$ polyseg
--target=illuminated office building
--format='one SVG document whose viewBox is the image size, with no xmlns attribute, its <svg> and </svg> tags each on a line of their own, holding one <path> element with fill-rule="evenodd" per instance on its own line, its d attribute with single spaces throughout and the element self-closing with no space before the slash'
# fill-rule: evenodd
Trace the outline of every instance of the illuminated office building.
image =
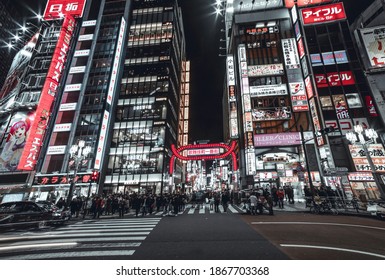
<svg viewBox="0 0 385 280">
<path fill-rule="evenodd" d="M 303 186 L 319 187 L 324 184 L 333 188 L 343 188 L 351 195 L 359 192 L 354 189 L 356 177 L 353 176 L 355 171 L 359 171 L 344 136 L 356 124 L 377 128 L 375 118 L 377 114 L 355 49 L 342 2 L 325 0 L 310 1 L 223 1 L 227 50 L 227 79 L 226 94 L 228 117 L 227 139 L 239 139 L 240 146 L 241 188 L 294 186 L 296 196 L 301 196 Z M 377 189 L 374 194 L 368 195 L 369 200 L 379 194 Z"/>
<path fill-rule="evenodd" d="M 16 99 L 23 97 L 23 109 L 12 107 L 12 115 L 23 113 L 12 121 L 7 120 L 1 123 L 5 130 L 0 148 L 4 151 L 10 135 L 12 125 L 22 117 L 26 120 L 26 140 L 19 158 L 10 165 L 7 161 L 1 165 L 1 176 L 24 176 L 23 190 L 10 185 L 13 179 L 1 188 L 8 193 L 23 193 L 42 200 L 49 195 L 67 197 L 71 185 L 76 195 L 87 195 L 89 189 L 93 193 L 144 191 L 159 192 L 171 190 L 169 186 L 168 169 L 171 144 L 177 144 L 181 126 L 185 125 L 184 135 L 188 134 L 188 125 L 179 122 L 179 117 L 188 115 L 188 84 L 189 62 L 185 62 L 185 46 L 181 12 L 175 0 L 89 1 L 48 1 L 37 42 L 22 78 L 21 88 L 16 94 Z M 70 153 L 74 144 L 91 151 L 78 162 L 80 154 Z M 91 175 L 94 170 L 99 172 L 98 182 L 92 182 Z M 185 103 L 184 112 L 180 113 L 180 95 Z M 177 171 L 174 182 L 178 183 L 181 177 Z M 178 162 L 176 170 L 181 172 L 182 168 Z"/>
</svg>

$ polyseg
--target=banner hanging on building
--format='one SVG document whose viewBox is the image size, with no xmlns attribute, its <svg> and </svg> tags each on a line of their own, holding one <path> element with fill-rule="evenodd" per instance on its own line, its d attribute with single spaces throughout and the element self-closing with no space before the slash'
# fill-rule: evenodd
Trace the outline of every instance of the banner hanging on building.
<svg viewBox="0 0 385 280">
<path fill-rule="evenodd" d="M 21 159 L 17 169 L 30 171 L 34 170 L 41 148 L 51 112 L 52 103 L 53 103 L 56 95 L 63 69 L 65 65 L 67 54 L 70 44 L 75 26 L 75 19 L 68 14 L 64 19 L 59 35 L 56 46 L 43 87 L 34 120 L 31 125 L 30 134 L 27 139 Z"/>
</svg>

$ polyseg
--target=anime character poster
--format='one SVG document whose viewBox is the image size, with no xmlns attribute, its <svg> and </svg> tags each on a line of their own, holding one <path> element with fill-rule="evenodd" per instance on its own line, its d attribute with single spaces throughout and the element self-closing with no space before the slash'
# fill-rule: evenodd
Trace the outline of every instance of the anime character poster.
<svg viewBox="0 0 385 280">
<path fill-rule="evenodd" d="M 3 138 L 0 148 L 0 172 L 5 171 L 15 171 L 19 162 L 28 136 L 30 125 L 33 119 L 34 115 L 28 112 L 17 112 L 11 120 L 9 124 L 8 129 Z"/>
<path fill-rule="evenodd" d="M 0 91 L 0 110 L 10 108 L 14 103 L 16 97 L 20 90 L 21 85 L 21 81 L 23 77 L 32 56 L 32 53 L 36 45 L 38 38 L 38 33 L 31 38 L 31 39 L 15 56 L 13 60 L 12 64 L 9 70 L 5 81 Z"/>
</svg>

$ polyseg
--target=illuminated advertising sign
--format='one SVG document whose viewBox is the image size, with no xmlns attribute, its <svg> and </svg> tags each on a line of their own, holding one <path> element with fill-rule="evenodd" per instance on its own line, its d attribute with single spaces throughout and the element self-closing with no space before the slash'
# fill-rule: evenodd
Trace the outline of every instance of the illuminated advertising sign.
<svg viewBox="0 0 385 280">
<path fill-rule="evenodd" d="M 266 134 L 255 134 L 254 137 L 254 143 L 255 147 L 262 147 L 279 146 L 283 146 L 300 145 L 301 143 L 301 137 L 299 132 L 290 132 L 288 133 Z"/>
<path fill-rule="evenodd" d="M 187 156 L 191 156 L 208 155 L 216 155 L 221 153 L 221 152 L 219 148 L 213 148 L 209 149 L 191 149 L 187 150 Z"/>
<path fill-rule="evenodd" d="M 362 108 L 362 106 L 361 99 L 358 93 L 349 93 L 344 95 L 347 101 L 349 108 Z"/>
<path fill-rule="evenodd" d="M 293 111 L 294 112 L 308 111 L 309 109 L 307 98 L 305 90 L 305 86 L 303 82 L 298 82 L 296 83 L 289 83 L 289 86 Z"/>
<path fill-rule="evenodd" d="M 265 121 L 276 120 L 291 119 L 292 115 L 290 108 L 291 107 L 276 107 L 274 108 L 253 109 L 252 113 L 252 117 L 253 121 Z"/>
<path fill-rule="evenodd" d="M 298 1 L 292 0 L 285 0 L 285 6 L 288 8 L 292 8 L 296 3 L 298 7 L 302 7 L 312 5 L 324 3 L 328 3 L 334 1 L 332 0 L 296 0 Z"/>
<path fill-rule="evenodd" d="M 61 76 L 66 60 L 68 51 L 75 25 L 75 20 L 72 16 L 68 15 L 64 18 L 63 22 L 51 63 L 48 70 L 41 94 L 40 100 L 35 113 L 35 118 L 31 125 L 30 134 L 28 138 L 19 164 L 17 169 L 30 171 L 34 170 L 43 141 L 44 136 L 48 123 L 51 112 L 51 108 L 54 101 Z"/>
<path fill-rule="evenodd" d="M 294 29 L 296 37 L 296 40 L 298 40 L 302 37 L 300 29 L 299 21 L 297 21 L 294 25 Z"/>
<path fill-rule="evenodd" d="M 371 66 L 374 67 L 385 67 L 385 26 L 380 26 L 372 28 L 359 29 L 363 42 L 363 44 Z"/>
<path fill-rule="evenodd" d="M 59 145 L 61 146 L 49 146 L 47 150 L 47 155 L 54 155 L 65 154 L 66 148 L 68 146 L 64 145 Z"/>
<path fill-rule="evenodd" d="M 330 96 L 320 96 L 319 98 L 321 106 L 322 106 L 322 110 L 333 110 L 334 108 L 334 104 L 333 106 L 332 100 Z"/>
<path fill-rule="evenodd" d="M 14 171 L 18 169 L 19 162 L 21 161 L 23 152 L 25 148 L 26 142 L 31 133 L 31 124 L 34 120 L 34 116 L 33 112 L 18 112 L 13 115 L 2 143 L 0 143 L 2 148 L 0 155 L 0 171 Z"/>
<path fill-rule="evenodd" d="M 227 58 L 227 77 L 228 85 L 231 86 L 235 85 L 235 78 L 234 63 L 234 59 L 232 55 L 228 55 Z"/>
<path fill-rule="evenodd" d="M 253 116 L 252 112 L 245 112 L 244 115 L 244 127 L 245 131 L 253 131 L 253 126 L 252 122 L 253 120 Z"/>
<path fill-rule="evenodd" d="M 58 174 L 56 175 L 55 175 L 36 176 L 34 184 L 39 185 L 66 185 L 70 183 L 70 182 L 69 178 L 67 174 Z M 73 177 L 73 182 L 76 182 L 77 186 L 83 183 L 85 184 L 90 182 L 91 180 L 91 175 L 89 174 L 77 174 L 77 175 L 74 179 Z"/>
<path fill-rule="evenodd" d="M 310 76 L 309 75 L 306 79 L 305 77 L 305 86 L 308 99 L 311 99 L 314 95 L 313 87 Z"/>
<path fill-rule="evenodd" d="M 302 58 L 305 56 L 305 48 L 303 43 L 303 39 L 301 38 L 299 39 L 297 44 L 298 48 L 299 57 Z"/>
<path fill-rule="evenodd" d="M 65 16 L 69 15 L 75 18 L 81 18 L 83 15 L 84 8 L 85 6 L 86 0 L 48 0 L 43 17 L 43 19 L 47 21 L 50 20 L 54 20 L 62 18 Z"/>
<path fill-rule="evenodd" d="M 291 10 L 292 22 L 295 23 L 296 23 L 298 19 L 298 15 L 297 8 L 294 6 Z"/>
<path fill-rule="evenodd" d="M 348 180 L 351 181 L 374 181 L 374 178 L 372 173 L 370 172 L 350 172 L 352 173 L 348 173 Z"/>
<path fill-rule="evenodd" d="M 343 4 L 342 2 L 332 4 L 314 7 L 310 8 L 306 8 L 301 10 L 302 20 L 304 25 L 323 23 L 327 23 L 332 22 L 338 20 L 343 20 L 347 18 L 346 15 Z"/>
<path fill-rule="evenodd" d="M 347 56 L 346 51 L 342 50 L 340 51 L 331 52 L 327 52 L 320 54 L 310 54 L 312 65 L 313 66 L 331 65 L 348 63 L 348 59 Z M 321 59 L 322 56 L 322 61 Z"/>
<path fill-rule="evenodd" d="M 56 132 L 66 132 L 71 131 L 71 129 L 72 123 L 62 123 L 60 124 L 55 124 L 54 129 L 53 131 Z"/>
<path fill-rule="evenodd" d="M 269 64 L 267 65 L 258 65 L 248 66 L 248 76 L 251 77 L 263 76 L 278 75 L 283 75 L 284 73 L 283 68 L 283 64 Z"/>
<path fill-rule="evenodd" d="M 230 137 L 233 138 L 237 138 L 239 136 L 238 133 L 238 120 L 236 119 L 230 119 Z"/>
<path fill-rule="evenodd" d="M 113 100 L 114 94 L 116 90 L 117 84 L 117 75 L 119 64 L 120 59 L 122 51 L 122 48 L 126 26 L 126 21 L 122 17 L 119 30 L 118 37 L 116 45 L 110 80 L 107 93 L 107 103 L 111 105 Z M 101 168 L 104 152 L 109 122 L 110 122 L 110 112 L 105 109 L 103 116 L 99 137 L 99 140 L 97 148 L 96 153 L 94 168 L 98 170 Z"/>
<path fill-rule="evenodd" d="M 114 59 L 113 62 L 112 67 L 112 71 L 111 75 L 108 89 L 107 94 L 107 104 L 112 105 L 113 96 L 116 89 L 117 79 L 118 70 L 119 66 L 119 63 L 121 56 L 123 44 L 123 38 L 125 30 L 125 21 L 122 17 L 122 21 L 120 26 L 119 35 L 117 42 Z"/>
<path fill-rule="evenodd" d="M 330 86 L 330 87 L 339 86 L 355 85 L 355 80 L 352 71 L 340 71 L 339 73 L 337 72 L 327 73 L 327 75 L 323 74 L 315 74 L 315 78 L 316 82 L 318 88 L 324 88 Z"/>
<path fill-rule="evenodd" d="M 272 85 L 254 86 L 250 86 L 250 95 L 253 97 L 257 96 L 258 97 L 267 96 L 286 95 L 288 94 L 287 88 L 286 84 L 279 84 L 277 85 Z"/>
<path fill-rule="evenodd" d="M 347 104 L 345 98 L 346 97 L 342 94 L 338 95 L 334 95 L 332 96 L 338 120 L 339 119 L 346 119 L 350 118 L 349 115 Z"/>
<path fill-rule="evenodd" d="M 296 45 L 296 42 L 294 38 L 291 38 L 287 39 L 282 39 L 282 44 L 284 59 L 286 68 L 289 69 L 295 69 L 300 68 L 300 62 Z"/>
<path fill-rule="evenodd" d="M 372 171 L 371 167 L 368 161 L 366 153 L 362 145 L 349 145 L 349 149 L 356 169 L 356 171 Z M 381 173 L 385 172 L 385 152 L 384 147 L 380 144 L 369 144 L 367 148 L 371 159 L 375 168 L 375 172 L 381 172 Z"/>
<path fill-rule="evenodd" d="M 373 100 L 371 96 L 365 96 L 365 101 L 367 109 L 368 109 L 369 113 L 370 116 L 377 117 L 378 115 L 378 113 L 376 111 L 374 104 L 373 105 Z"/>
<path fill-rule="evenodd" d="M 254 175 L 256 172 L 256 164 L 255 153 L 253 152 L 248 152 L 247 151 L 246 156 L 247 175 Z"/>
<path fill-rule="evenodd" d="M 315 99 L 313 98 L 309 100 L 309 105 L 311 116 L 313 120 L 313 124 L 315 131 L 319 131 L 321 130 L 321 126 L 319 118 L 319 114 L 316 106 Z M 317 139 L 317 145 L 320 146 L 324 145 L 325 143 L 323 136 L 318 136 Z"/>
<path fill-rule="evenodd" d="M 343 135 L 344 135 L 348 132 L 350 132 L 354 130 L 354 125 L 361 125 L 364 129 L 369 128 L 369 124 L 367 119 L 365 118 L 353 118 L 353 123 L 351 119 L 330 120 L 325 120 L 325 127 L 332 127 L 336 130 L 328 135 L 334 136 Z"/>
</svg>

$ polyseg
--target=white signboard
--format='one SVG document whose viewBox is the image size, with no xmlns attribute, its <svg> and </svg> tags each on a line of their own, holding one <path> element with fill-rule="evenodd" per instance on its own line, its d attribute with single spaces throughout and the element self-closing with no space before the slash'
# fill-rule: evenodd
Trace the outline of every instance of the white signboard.
<svg viewBox="0 0 385 280">
<path fill-rule="evenodd" d="M 58 146 L 49 146 L 46 154 L 49 155 L 54 155 L 65 154 L 66 146 L 67 145 L 62 145 Z"/>
<path fill-rule="evenodd" d="M 106 141 L 107 129 L 109 121 L 109 117 L 110 115 L 108 111 L 106 109 L 104 112 L 102 124 L 100 133 L 99 137 L 99 141 L 96 153 L 95 163 L 94 168 L 98 170 L 100 169 L 101 165 L 102 158 L 104 150 L 105 143 Z"/>
<path fill-rule="evenodd" d="M 84 41 L 93 40 L 93 34 L 84 34 L 82 36 L 81 34 L 78 38 L 78 41 Z"/>
<path fill-rule="evenodd" d="M 368 56 L 371 67 L 385 67 L 385 25 L 381 25 L 383 26 L 379 26 L 372 28 L 360 29 L 359 31 L 361 34 L 366 52 Z"/>
<path fill-rule="evenodd" d="M 268 64 L 266 65 L 256 65 L 248 66 L 248 76 L 251 77 L 264 76 L 277 75 L 281 75 L 284 73 L 283 68 L 283 64 Z"/>
<path fill-rule="evenodd" d="M 54 129 L 53 131 L 56 132 L 66 132 L 71 130 L 72 123 L 64 123 L 60 124 L 55 124 Z"/>
<path fill-rule="evenodd" d="M 227 58 L 227 77 L 228 85 L 231 86 L 231 85 L 235 85 L 235 76 L 234 63 L 234 59 L 232 55 L 228 55 Z"/>
<path fill-rule="evenodd" d="M 286 68 L 289 69 L 296 69 L 300 68 L 300 60 L 298 54 L 296 43 L 296 41 L 293 37 L 288 39 L 282 39 L 282 44 L 284 59 Z"/>
<path fill-rule="evenodd" d="M 76 109 L 76 107 L 77 103 L 63 103 L 65 104 L 61 104 L 59 110 L 60 111 L 71 111 Z"/>
<path fill-rule="evenodd" d="M 117 82 L 117 75 L 119 67 L 119 63 L 123 47 L 123 40 L 125 29 L 126 22 L 125 21 L 123 17 L 122 19 L 118 36 L 117 45 L 116 47 L 115 54 L 113 62 L 112 72 L 107 93 L 107 103 L 111 105 L 112 105 L 112 103 L 113 97 Z"/>
<path fill-rule="evenodd" d="M 74 53 L 74 57 L 79 57 L 88 56 L 90 52 L 89 48 L 88 50 L 76 50 Z"/>
<path fill-rule="evenodd" d="M 81 73 L 85 73 L 86 66 L 78 66 L 76 67 L 71 67 L 69 73 L 72 74 Z"/>
<path fill-rule="evenodd" d="M 80 91 L 82 84 L 78 83 L 80 84 L 72 84 L 66 85 L 64 90 L 65 92 Z"/>
<path fill-rule="evenodd" d="M 279 85 L 274 85 L 254 86 L 250 86 L 250 92 L 251 96 L 270 96 L 283 95 L 287 95 L 288 93 L 286 84 L 281 84 Z"/>
</svg>

